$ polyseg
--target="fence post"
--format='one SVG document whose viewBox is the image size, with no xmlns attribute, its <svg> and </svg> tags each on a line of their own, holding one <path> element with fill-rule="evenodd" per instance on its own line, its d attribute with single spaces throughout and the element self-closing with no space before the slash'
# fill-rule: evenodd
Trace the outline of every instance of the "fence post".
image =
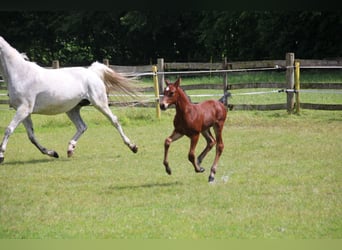
<svg viewBox="0 0 342 250">
<path fill-rule="evenodd" d="M 156 107 L 156 115 L 158 119 L 160 119 L 161 113 L 159 102 L 159 90 L 158 81 L 157 70 L 158 72 L 157 66 L 152 66 L 153 78 L 155 94 L 155 99 L 156 97 L 155 101 Z"/>
<path fill-rule="evenodd" d="M 224 72 L 223 75 L 223 91 L 224 97 L 228 96 L 227 95 L 228 89 L 228 72 Z M 228 68 L 227 57 L 224 57 L 223 64 L 223 70 L 228 70 Z M 228 99 L 229 98 L 224 98 L 224 104 L 227 108 L 228 104 Z"/>
<path fill-rule="evenodd" d="M 158 74 L 159 91 L 159 92 L 163 92 L 165 79 L 164 76 L 164 74 Z M 159 72 L 164 72 L 164 59 L 162 58 L 158 58 L 157 61 L 157 67 Z"/>
<path fill-rule="evenodd" d="M 299 114 L 300 112 L 300 100 L 299 96 L 300 86 L 300 63 L 301 62 L 297 61 L 295 63 L 295 88 L 296 104 L 296 114 Z"/>
<path fill-rule="evenodd" d="M 292 90 L 294 89 L 294 53 L 286 53 L 286 77 L 287 89 Z M 288 91 L 287 94 L 287 111 L 290 115 L 293 111 L 294 107 L 294 92 L 292 91 Z"/>
<path fill-rule="evenodd" d="M 103 59 L 103 64 L 107 66 L 109 66 L 109 60 L 107 59 Z"/>
<path fill-rule="evenodd" d="M 60 67 L 59 64 L 59 60 L 53 60 L 52 63 L 52 68 L 55 69 L 59 68 Z"/>
</svg>

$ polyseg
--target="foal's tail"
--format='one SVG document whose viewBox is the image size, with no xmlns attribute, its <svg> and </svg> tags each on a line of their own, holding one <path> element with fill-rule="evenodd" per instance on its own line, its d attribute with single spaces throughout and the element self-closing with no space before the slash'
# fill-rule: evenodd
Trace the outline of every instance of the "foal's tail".
<svg viewBox="0 0 342 250">
<path fill-rule="evenodd" d="M 225 92 L 225 94 L 218 100 L 222 103 L 227 106 L 228 109 L 231 110 L 234 108 L 234 105 L 230 104 L 229 103 L 228 101 L 231 96 L 231 93 L 229 92 Z"/>
<path fill-rule="evenodd" d="M 137 91 L 137 87 L 133 84 L 134 82 L 134 78 L 131 79 L 124 76 L 116 72 L 107 66 L 103 64 L 98 62 L 93 62 L 89 68 L 89 69 L 95 72 L 103 81 L 105 85 L 107 93 L 112 92 L 122 92 L 129 95 L 130 96 L 135 96 Z"/>
</svg>

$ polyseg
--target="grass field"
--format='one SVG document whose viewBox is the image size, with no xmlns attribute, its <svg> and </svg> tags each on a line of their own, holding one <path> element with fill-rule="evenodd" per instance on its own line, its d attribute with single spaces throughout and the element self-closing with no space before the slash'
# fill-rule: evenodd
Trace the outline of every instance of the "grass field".
<svg viewBox="0 0 342 250">
<path fill-rule="evenodd" d="M 289 115 L 284 111 L 233 111 L 229 113 L 224 132 L 225 150 L 220 161 L 214 185 L 206 183 L 214 153 L 210 153 L 203 163 L 207 170 L 202 174 L 196 174 L 187 159 L 189 141 L 186 137 L 171 145 L 169 158 L 173 176 L 167 176 L 162 165 L 164 140 L 172 131 L 173 108 L 163 113 L 161 120 L 156 120 L 154 108 L 112 108 L 120 120 L 127 135 L 139 145 L 139 152 L 134 154 L 123 144 L 117 132 L 101 114 L 92 108 L 86 108 L 81 112 L 89 128 L 79 141 L 73 158 L 66 158 L 67 143 L 76 131 L 65 115 L 53 116 L 33 116 L 36 134 L 42 144 L 57 151 L 61 156 L 57 160 L 40 154 L 28 140 L 23 126 L 18 127 L 10 139 L 5 156 L 5 161 L 0 167 L 0 238 L 67 239 L 71 238 L 152 239 L 333 239 L 342 238 L 342 150 L 342 113 L 335 111 L 316 111 L 302 110 L 301 115 Z M 0 131 L 4 131 L 15 111 L 1 108 L 0 113 Z M 200 139 L 198 151 L 204 147 L 204 140 Z"/>
</svg>

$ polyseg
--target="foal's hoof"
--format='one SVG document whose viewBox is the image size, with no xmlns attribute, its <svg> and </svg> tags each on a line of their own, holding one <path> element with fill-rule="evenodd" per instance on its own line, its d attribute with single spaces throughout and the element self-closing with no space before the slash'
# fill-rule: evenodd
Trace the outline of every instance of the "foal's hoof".
<svg viewBox="0 0 342 250">
<path fill-rule="evenodd" d="M 168 175 L 171 175 L 172 173 L 171 169 L 168 167 L 165 169 Z"/>
<path fill-rule="evenodd" d="M 129 147 L 133 153 L 137 153 L 138 152 L 138 148 L 135 144 L 130 146 Z"/>
<path fill-rule="evenodd" d="M 4 162 L 4 157 L 0 157 L 0 164 Z"/>
<path fill-rule="evenodd" d="M 198 173 L 202 173 L 206 170 L 202 167 L 200 167 L 199 170 L 194 170 Z"/>
<path fill-rule="evenodd" d="M 215 179 L 214 178 L 213 176 L 209 176 L 208 181 L 209 183 L 213 183 Z"/>
</svg>

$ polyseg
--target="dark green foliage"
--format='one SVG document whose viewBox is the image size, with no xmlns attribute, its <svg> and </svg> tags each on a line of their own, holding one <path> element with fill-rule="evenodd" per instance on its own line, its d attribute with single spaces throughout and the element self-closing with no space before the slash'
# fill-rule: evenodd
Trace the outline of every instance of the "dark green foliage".
<svg viewBox="0 0 342 250">
<path fill-rule="evenodd" d="M 95 60 L 102 61 L 103 58 L 108 58 L 112 64 L 122 65 L 155 63 L 157 57 L 163 57 L 167 61 L 220 61 L 224 56 L 233 61 L 240 60 L 283 59 L 286 52 L 294 52 L 297 58 L 321 59 L 326 58 L 342 58 L 342 46 L 339 35 L 342 29 L 342 11 L 187 11 L 119 11 L 115 12 L 103 11 L 15 11 L 0 13 L 0 34 L 21 52 L 26 52 L 30 59 L 46 66 L 51 65 L 52 60 L 59 59 L 62 66 L 79 65 L 87 65 Z"/>
</svg>

